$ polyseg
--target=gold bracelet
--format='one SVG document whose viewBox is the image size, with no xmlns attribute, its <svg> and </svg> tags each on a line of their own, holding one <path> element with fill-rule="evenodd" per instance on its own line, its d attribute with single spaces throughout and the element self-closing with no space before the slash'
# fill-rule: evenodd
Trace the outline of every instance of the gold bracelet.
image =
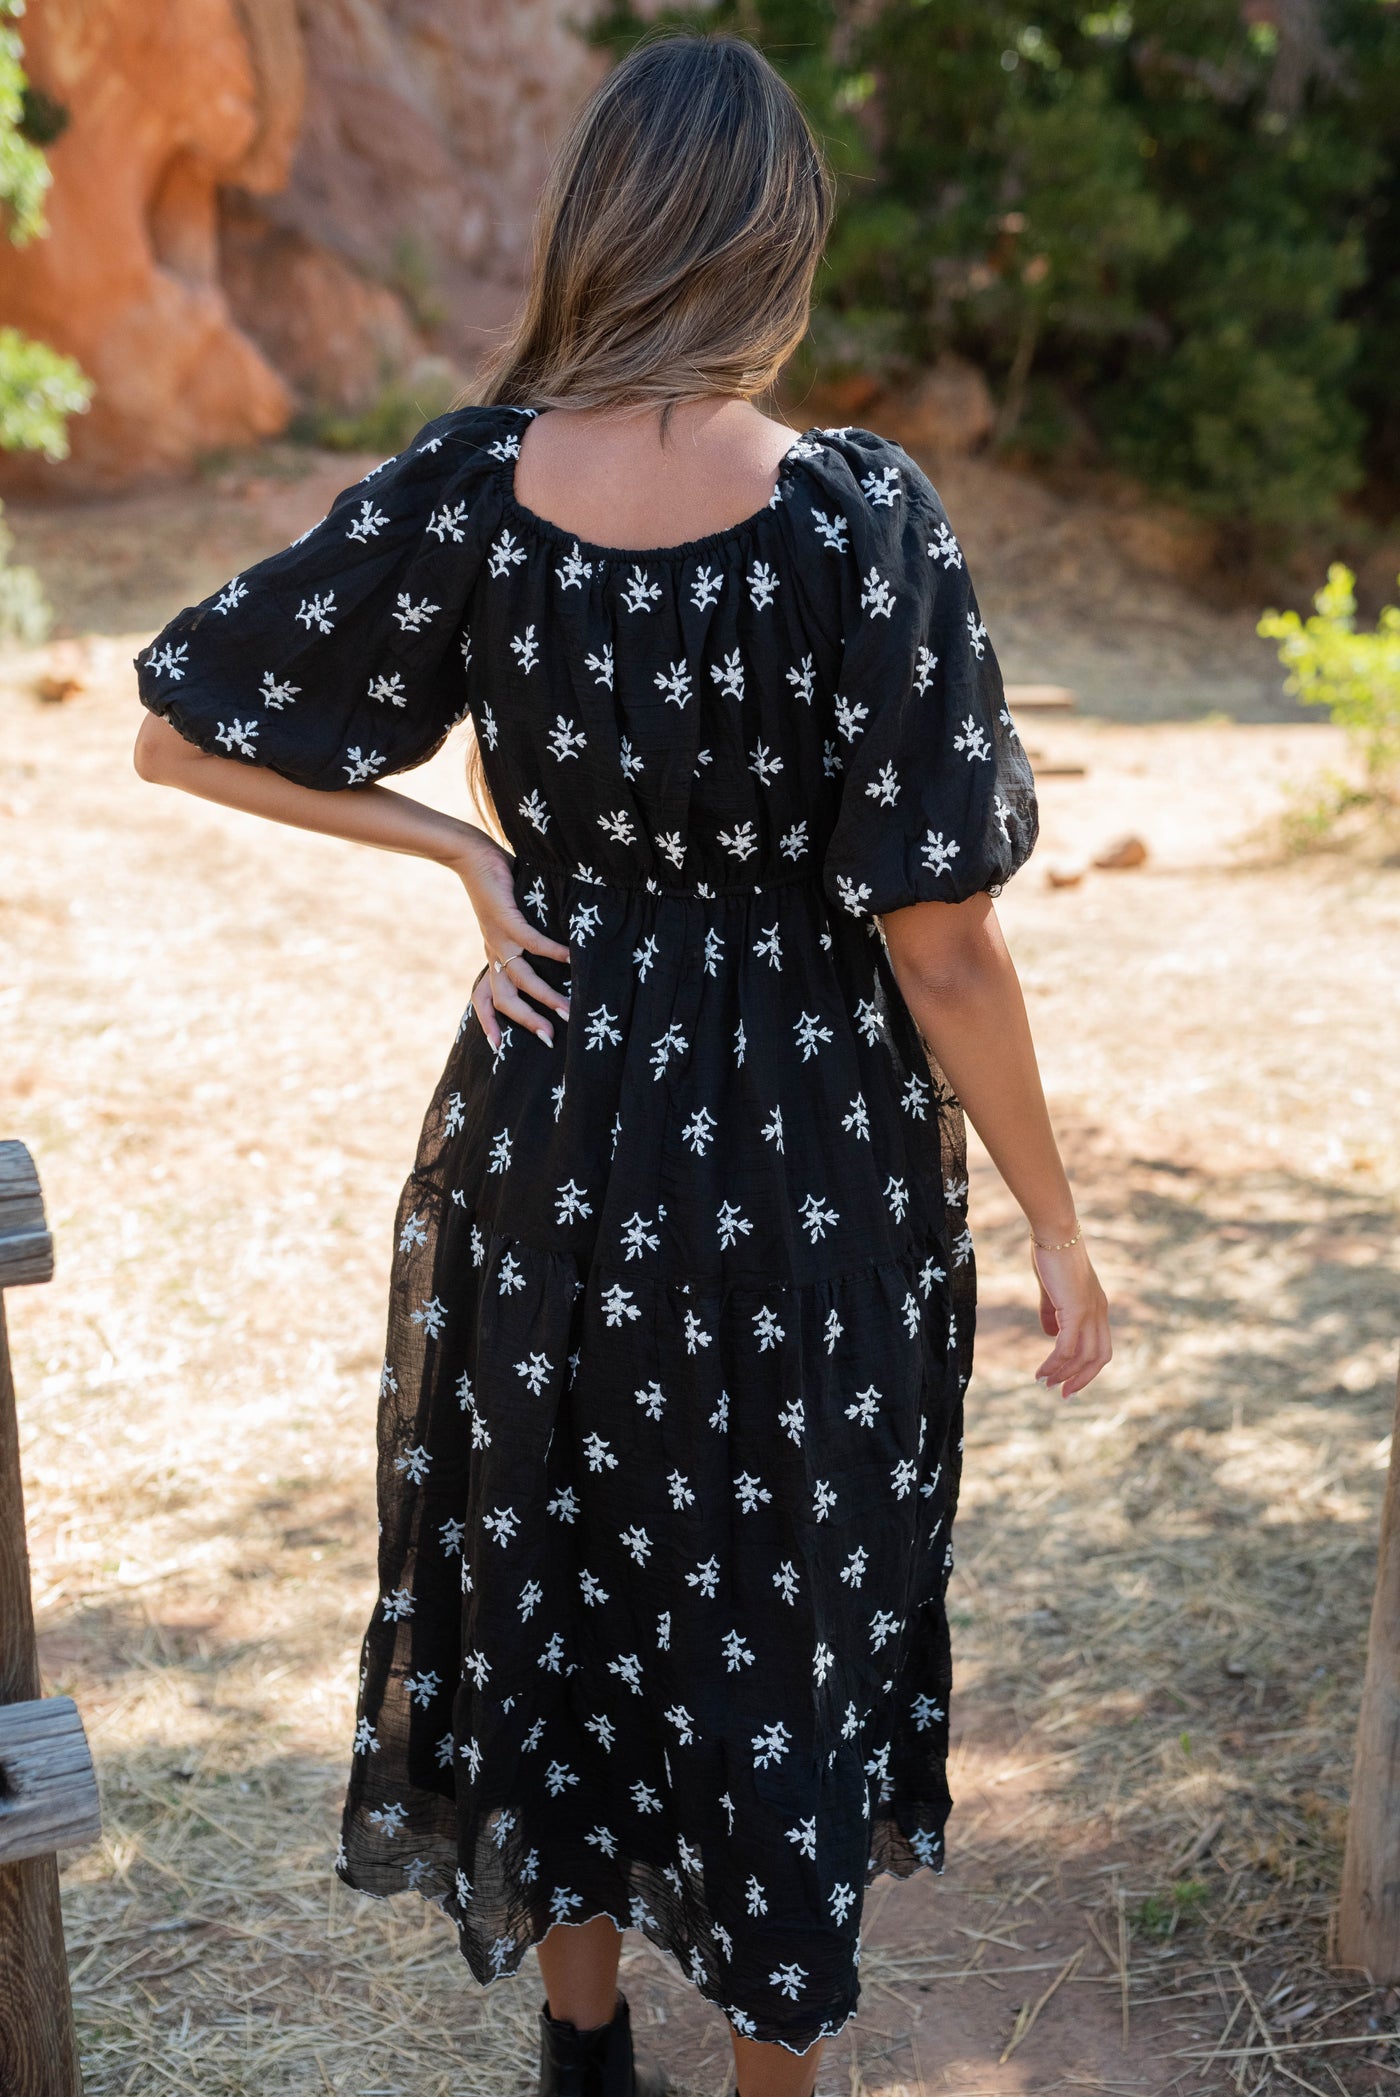
<svg viewBox="0 0 1400 2097">
<path fill-rule="evenodd" d="M 1082 1238 L 1083 1227 L 1082 1222 L 1072 1238 L 1057 1244 L 1049 1244 L 1035 1238 L 1032 1230 L 1031 1235 L 1033 1245 L 1040 1249 L 1053 1250 L 1069 1249 Z"/>
</svg>

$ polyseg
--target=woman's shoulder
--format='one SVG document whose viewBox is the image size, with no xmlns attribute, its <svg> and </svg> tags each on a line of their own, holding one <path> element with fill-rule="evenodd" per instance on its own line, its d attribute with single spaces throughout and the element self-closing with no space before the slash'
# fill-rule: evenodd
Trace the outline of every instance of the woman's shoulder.
<svg viewBox="0 0 1400 2097">
<path fill-rule="evenodd" d="M 860 426 L 809 429 L 797 448 L 804 487 L 795 504 L 791 529 L 796 550 L 802 555 L 819 543 L 823 553 L 842 554 L 867 580 L 872 570 L 888 577 L 898 571 L 922 570 L 930 558 L 940 558 L 957 543 L 938 492 L 920 464 L 894 439 Z"/>
<path fill-rule="evenodd" d="M 537 410 L 512 404 L 495 403 L 467 404 L 452 408 L 423 427 L 409 448 L 442 452 L 445 463 L 475 460 L 485 464 L 501 464 L 518 456 L 522 432 Z"/>
<path fill-rule="evenodd" d="M 382 475 L 385 484 L 423 485 L 478 479 L 501 469 L 518 454 L 521 433 L 534 411 L 495 403 L 455 406 L 424 424 L 400 451 L 382 462 L 363 478 L 369 486 Z"/>
<path fill-rule="evenodd" d="M 898 542 L 906 533 L 927 525 L 933 531 L 948 520 L 939 493 L 921 465 L 891 437 L 847 423 L 836 427 L 808 429 L 796 448 L 803 467 L 833 510 L 846 519 L 856 539 Z"/>
<path fill-rule="evenodd" d="M 396 544 L 406 553 L 425 532 L 443 550 L 463 547 L 468 517 L 477 518 L 478 497 L 502 481 L 519 448 L 520 435 L 532 411 L 492 404 L 455 407 L 425 422 L 399 451 L 383 459 L 338 493 L 324 516 L 297 540 L 263 564 L 270 578 L 284 569 L 296 576 L 338 549 L 343 560 L 354 564 L 365 554 L 378 561 Z"/>
<path fill-rule="evenodd" d="M 931 480 L 915 459 L 896 440 L 862 426 L 817 427 L 804 434 L 797 451 L 810 470 L 846 500 L 867 512 L 893 512 L 911 504 L 942 514 L 941 502 Z"/>
</svg>

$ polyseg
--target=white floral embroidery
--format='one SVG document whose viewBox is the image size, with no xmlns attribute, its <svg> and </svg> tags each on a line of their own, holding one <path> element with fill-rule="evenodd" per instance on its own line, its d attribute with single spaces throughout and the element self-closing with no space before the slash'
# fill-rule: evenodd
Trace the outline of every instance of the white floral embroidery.
<svg viewBox="0 0 1400 2097">
<path fill-rule="evenodd" d="M 869 611 L 872 617 L 882 616 L 887 618 L 891 616 L 895 600 L 892 588 L 888 581 L 881 577 L 877 568 L 873 564 L 862 579 L 862 588 L 860 601 L 861 609 Z"/>
<path fill-rule="evenodd" d="M 610 840 L 625 845 L 634 844 L 637 835 L 629 812 L 624 809 L 598 814 L 597 822 Z"/>
<path fill-rule="evenodd" d="M 604 644 L 601 653 L 589 653 L 585 659 L 586 667 L 594 673 L 594 681 L 611 690 L 613 685 L 614 669 L 614 656 L 611 644 Z"/>
<path fill-rule="evenodd" d="M 813 507 L 811 512 L 819 535 L 826 550 L 840 554 L 847 550 L 847 520 L 839 515 L 831 519 L 822 511 Z"/>
<path fill-rule="evenodd" d="M 793 687 L 796 694 L 809 704 L 814 696 L 815 686 L 815 672 L 812 655 L 808 654 L 803 656 L 799 664 L 789 667 L 785 673 L 787 680 Z"/>
<path fill-rule="evenodd" d="M 747 576 L 751 601 L 757 610 L 765 608 L 773 602 L 779 585 L 779 577 L 771 564 L 755 560 L 751 565 Z"/>
<path fill-rule="evenodd" d="M 367 689 L 367 697 L 381 703 L 387 703 L 398 709 L 405 708 L 407 701 L 407 694 L 400 674 L 396 672 L 387 674 L 381 673 L 371 680 Z"/>
<path fill-rule="evenodd" d="M 343 766 L 350 786 L 358 785 L 372 778 L 383 769 L 387 761 L 386 757 L 377 751 L 362 752 L 358 746 L 352 746 L 345 753 L 346 761 Z"/>
<path fill-rule="evenodd" d="M 892 507 L 902 485 L 898 467 L 892 463 L 877 472 L 873 470 L 861 478 L 860 484 L 869 504 L 873 507 Z"/>
<path fill-rule="evenodd" d="M 586 747 L 587 739 L 584 733 L 562 714 L 557 714 L 554 727 L 546 738 L 553 758 L 561 762 L 567 759 L 576 757 L 579 750 Z"/>
<path fill-rule="evenodd" d="M 523 633 L 512 637 L 510 645 L 523 674 L 527 675 L 538 665 L 540 658 L 538 644 L 535 638 L 535 627 L 532 623 L 526 626 Z"/>
<path fill-rule="evenodd" d="M 236 719 L 231 724 L 217 723 L 215 741 L 232 752 L 236 750 L 243 758 L 252 759 L 256 756 L 256 738 L 259 731 L 258 724 L 252 721 L 241 722 Z"/>
<path fill-rule="evenodd" d="M 359 506 L 359 514 L 348 528 L 347 536 L 350 540 L 364 543 L 376 536 L 389 521 L 387 514 L 379 510 L 372 499 L 363 499 Z"/>
<path fill-rule="evenodd" d="M 945 841 L 943 833 L 933 831 L 930 827 L 921 850 L 925 866 L 938 875 L 948 870 L 954 857 L 958 855 L 960 847 L 956 840 Z"/>
<path fill-rule="evenodd" d="M 153 646 L 143 661 L 158 675 L 167 676 L 177 682 L 183 679 L 187 665 L 188 643 L 167 643 L 159 647 Z"/>
<path fill-rule="evenodd" d="M 927 549 L 931 558 L 941 561 L 945 568 L 951 569 L 962 565 L 963 557 L 957 540 L 946 522 L 936 524 L 934 538 L 929 540 Z"/>
<path fill-rule="evenodd" d="M 954 740 L 954 749 L 964 752 L 969 762 L 978 760 L 987 761 L 992 755 L 991 745 L 985 730 L 970 713 L 959 726 L 959 731 Z"/>
<path fill-rule="evenodd" d="M 571 549 L 555 572 L 562 592 L 571 588 L 582 589 L 583 581 L 593 575 L 593 563 L 582 558 L 579 543 L 575 538 Z"/>
<path fill-rule="evenodd" d="M 819 1052 L 819 1044 L 833 1040 L 832 1029 L 821 1024 L 819 1018 L 804 1011 L 794 1023 L 794 1030 L 798 1045 L 802 1052 L 802 1060 L 806 1061 Z"/>
<path fill-rule="evenodd" d="M 525 559 L 525 549 L 522 543 L 518 542 L 509 529 L 503 529 L 492 545 L 488 561 L 489 574 L 498 580 L 508 574 L 512 566 L 517 565 Z"/>
<path fill-rule="evenodd" d="M 303 600 L 295 618 L 307 626 L 308 632 L 314 627 L 322 634 L 329 634 L 333 629 L 332 614 L 337 613 L 332 590 L 323 595 L 317 594 Z"/>
<path fill-rule="evenodd" d="M 634 563 L 630 576 L 623 587 L 623 600 L 628 612 L 650 611 L 654 603 L 659 601 L 662 593 L 659 584 L 651 582 L 642 566 Z"/>
<path fill-rule="evenodd" d="M 692 603 L 697 610 L 705 610 L 718 601 L 724 579 L 722 573 L 707 566 L 701 566 L 696 572 L 692 586 Z"/>
<path fill-rule="evenodd" d="M 854 741 L 862 723 L 868 717 L 869 709 L 863 702 L 852 702 L 837 694 L 835 701 L 835 720 L 839 733 L 848 740 Z"/>
<path fill-rule="evenodd" d="M 721 687 L 726 697 L 740 700 L 744 697 L 745 679 L 739 652 L 736 647 L 717 664 L 711 664 L 711 679 Z"/>
<path fill-rule="evenodd" d="M 396 600 L 397 608 L 392 615 L 404 632 L 419 633 L 428 619 L 442 608 L 426 599 L 415 604 L 407 591 L 397 593 Z"/>
</svg>

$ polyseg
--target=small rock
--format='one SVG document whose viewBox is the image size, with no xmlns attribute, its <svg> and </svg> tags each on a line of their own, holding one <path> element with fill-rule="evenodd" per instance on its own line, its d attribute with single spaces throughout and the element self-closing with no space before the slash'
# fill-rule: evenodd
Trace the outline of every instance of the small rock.
<svg viewBox="0 0 1400 2097">
<path fill-rule="evenodd" d="M 32 688 L 38 699 L 47 703 L 61 703 L 88 689 L 90 665 L 84 650 L 73 643 L 58 643 L 47 651 L 43 668 L 33 677 Z"/>
<path fill-rule="evenodd" d="M 42 673 L 34 679 L 33 688 L 35 695 L 45 703 L 61 703 L 81 693 L 86 687 L 83 679 L 76 677 L 64 677 L 49 673 Z"/>
<path fill-rule="evenodd" d="M 883 426 L 890 425 L 899 442 L 909 449 L 946 458 L 968 456 L 985 446 L 995 427 L 995 405 L 986 379 L 978 367 L 952 354 L 943 355 L 905 392 L 882 405 Z"/>
<path fill-rule="evenodd" d="M 1115 840 L 1094 857 L 1093 864 L 1100 869 L 1124 869 L 1136 867 L 1145 863 L 1149 856 L 1146 844 L 1139 836 L 1129 834 Z"/>
<path fill-rule="evenodd" d="M 1237 1657 L 1227 1657 L 1222 1663 L 1222 1671 L 1228 1677 L 1234 1679 L 1241 1679 L 1247 1677 L 1248 1671 L 1246 1663 Z"/>
<path fill-rule="evenodd" d="M 1083 863 L 1053 862 L 1046 866 L 1045 879 L 1047 885 L 1053 888 L 1067 888 L 1079 885 L 1082 881 L 1087 870 Z"/>
<path fill-rule="evenodd" d="M 822 404 L 824 411 L 829 403 L 832 412 L 849 416 L 855 416 L 865 412 L 879 396 L 881 389 L 880 382 L 865 373 L 845 373 L 834 376 L 827 381 L 822 390 Z"/>
</svg>

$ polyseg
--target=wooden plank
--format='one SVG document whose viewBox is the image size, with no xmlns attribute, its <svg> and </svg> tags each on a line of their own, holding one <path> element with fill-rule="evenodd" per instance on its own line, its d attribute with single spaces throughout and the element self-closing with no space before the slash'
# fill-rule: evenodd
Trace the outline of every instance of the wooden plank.
<svg viewBox="0 0 1400 2097">
<path fill-rule="evenodd" d="M 1400 1379 L 1381 1522 L 1378 1565 L 1356 1746 L 1335 1949 L 1340 1964 L 1366 1970 L 1377 1986 L 1400 1982 Z"/>
<path fill-rule="evenodd" d="M 56 1859 L 51 1854 L 0 1866 L 0 2091 L 7 2097 L 82 2097 L 62 1927 Z M 15 1405 L 3 1300 L 0 1290 L 0 1705 L 37 1699 L 40 1684 L 29 1581 Z"/>
<path fill-rule="evenodd" d="M 14 1388 L 11 1373 L 3 1296 L 0 1292 L 0 1704 L 30 1701 L 40 1696 L 40 1681 L 30 1587 Z"/>
<path fill-rule="evenodd" d="M 70 1697 L 54 1697 L 0 1707 L 0 1863 L 9 1863 L 94 1841 L 101 1832 L 100 1805 L 91 1754 L 78 1709 Z"/>
<path fill-rule="evenodd" d="M 52 1855 L 0 1867 L 0 2089 L 6 2097 L 82 2097 L 60 1911 L 57 1863 Z"/>
<path fill-rule="evenodd" d="M 1041 752 L 1026 748 L 1025 755 L 1032 766 L 1037 779 L 1052 777 L 1086 777 L 1087 768 L 1083 763 L 1055 762 L 1048 759 Z"/>
<path fill-rule="evenodd" d="M 0 1288 L 49 1280 L 53 1273 L 53 1246 L 47 1227 L 38 1175 L 26 1146 L 16 1141 L 0 1141 Z"/>
<path fill-rule="evenodd" d="M 1072 688 L 1056 685 L 1031 683 L 1027 684 L 1009 684 L 1004 687 L 1008 707 L 1014 711 L 1057 712 L 1069 712 L 1076 709 L 1076 695 Z"/>
</svg>

